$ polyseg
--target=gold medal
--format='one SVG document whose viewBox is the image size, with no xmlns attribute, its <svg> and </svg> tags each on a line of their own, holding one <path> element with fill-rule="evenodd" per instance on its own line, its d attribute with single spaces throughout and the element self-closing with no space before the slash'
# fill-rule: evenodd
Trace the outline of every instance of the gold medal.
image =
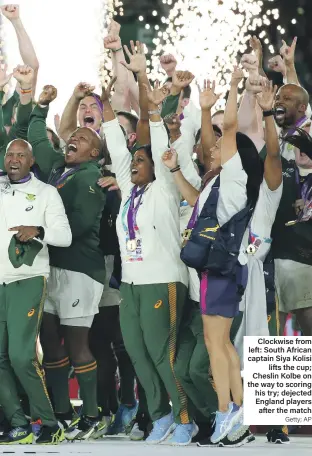
<svg viewBox="0 0 312 456">
<path fill-rule="evenodd" d="M 297 224 L 297 220 L 292 220 L 294 221 L 290 221 L 286 223 L 285 222 L 285 226 L 292 226 L 296 224 Z"/>
<path fill-rule="evenodd" d="M 134 239 L 130 240 L 128 240 L 127 243 L 127 250 L 131 252 L 135 251 L 137 246 L 137 241 Z"/>
<path fill-rule="evenodd" d="M 255 245 L 254 244 L 250 244 L 247 249 L 246 252 L 251 255 L 255 255 L 255 254 L 257 251 L 257 249 Z"/>
</svg>

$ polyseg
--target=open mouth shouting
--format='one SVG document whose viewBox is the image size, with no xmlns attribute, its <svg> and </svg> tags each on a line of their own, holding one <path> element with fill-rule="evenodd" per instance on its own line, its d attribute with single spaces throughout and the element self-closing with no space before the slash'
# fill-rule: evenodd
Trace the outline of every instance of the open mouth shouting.
<svg viewBox="0 0 312 456">
<path fill-rule="evenodd" d="M 92 116 L 88 115 L 84 117 L 84 126 L 86 127 L 93 128 L 95 122 L 95 118 Z"/>
<path fill-rule="evenodd" d="M 9 167 L 10 173 L 11 174 L 15 174 L 19 173 L 20 169 L 20 167 L 16 165 L 12 165 Z"/>
<path fill-rule="evenodd" d="M 76 144 L 72 143 L 69 143 L 67 146 L 66 156 L 68 157 L 72 156 L 77 152 L 77 148 Z"/>
<path fill-rule="evenodd" d="M 131 175 L 133 176 L 137 174 L 138 172 L 139 171 L 135 168 L 131 168 Z"/>
<path fill-rule="evenodd" d="M 286 116 L 286 108 L 282 106 L 276 106 L 274 115 L 275 119 L 278 124 L 283 124 L 284 121 Z"/>
</svg>

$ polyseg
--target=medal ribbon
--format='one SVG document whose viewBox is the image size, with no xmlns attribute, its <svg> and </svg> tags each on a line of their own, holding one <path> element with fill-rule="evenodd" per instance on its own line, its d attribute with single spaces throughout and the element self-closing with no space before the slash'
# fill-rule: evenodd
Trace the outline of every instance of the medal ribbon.
<svg viewBox="0 0 312 456">
<path fill-rule="evenodd" d="M 130 202 L 127 217 L 128 227 L 128 231 L 130 240 L 134 240 L 135 238 L 135 234 L 136 218 L 139 207 L 141 203 L 142 198 L 146 188 L 146 186 L 144 186 L 139 190 L 137 190 L 139 186 L 134 186 L 131 192 Z M 137 197 L 139 198 L 137 203 L 135 206 L 135 200 Z"/>
<path fill-rule="evenodd" d="M 31 180 L 31 174 L 28 174 L 28 175 L 21 179 L 17 181 L 11 181 L 11 180 L 9 181 L 13 184 L 18 184 L 25 183 Z"/>
<path fill-rule="evenodd" d="M 79 165 L 72 168 L 68 171 L 62 174 L 62 176 L 55 182 L 54 186 L 57 187 L 61 184 L 71 175 L 77 171 L 78 168 L 79 170 Z"/>
<path fill-rule="evenodd" d="M 300 128 L 308 119 L 308 118 L 309 117 L 305 116 L 303 117 L 296 122 L 295 126 L 296 128 Z M 286 135 L 284 136 L 286 137 L 294 134 L 296 131 L 297 130 L 293 129 L 289 131 L 288 131 Z"/>
<path fill-rule="evenodd" d="M 307 176 L 304 183 L 301 186 L 300 181 L 300 177 L 298 168 L 296 167 L 295 171 L 296 175 L 297 195 L 298 199 L 302 199 L 304 202 L 304 207 L 298 215 L 297 220 L 298 222 L 310 220 L 312 214 L 310 214 L 312 207 L 312 173 Z"/>
</svg>

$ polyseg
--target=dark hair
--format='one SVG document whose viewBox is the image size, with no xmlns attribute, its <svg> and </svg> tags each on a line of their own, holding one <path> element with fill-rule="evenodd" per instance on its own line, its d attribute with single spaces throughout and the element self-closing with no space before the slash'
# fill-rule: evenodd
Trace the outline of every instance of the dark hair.
<svg viewBox="0 0 312 456">
<path fill-rule="evenodd" d="M 249 201 L 254 207 L 258 199 L 259 194 L 260 186 L 263 180 L 264 170 L 264 164 L 260 157 L 257 149 L 252 140 L 246 135 L 242 133 L 238 132 L 236 136 L 237 149 L 241 159 L 243 168 L 248 176 L 247 183 L 247 197 Z"/>
<path fill-rule="evenodd" d="M 184 88 L 183 87 L 182 94 L 182 99 L 189 99 L 191 96 L 191 86 L 189 85 Z"/>
<path fill-rule="evenodd" d="M 57 135 L 51 128 L 47 127 L 46 130 L 51 133 L 52 137 L 52 141 L 54 149 L 59 150 L 60 148 L 60 139 Z"/>
<path fill-rule="evenodd" d="M 147 144 L 148 145 L 139 145 L 133 149 L 132 153 L 133 157 L 135 153 L 140 150 L 143 149 L 150 160 L 153 166 L 154 166 L 154 163 L 152 154 L 151 145 Z"/>
<path fill-rule="evenodd" d="M 222 137 L 222 132 L 220 128 L 218 126 L 214 125 L 211 127 L 213 127 L 213 131 Z M 201 127 L 197 132 L 195 138 L 195 140 L 196 144 L 197 144 L 201 137 Z"/>
<path fill-rule="evenodd" d="M 117 116 L 122 116 L 126 118 L 129 122 L 131 126 L 131 133 L 136 133 L 137 124 L 139 119 L 137 119 L 139 118 L 130 112 L 126 111 L 117 111 Z"/>
<path fill-rule="evenodd" d="M 297 135 L 293 134 L 285 137 L 284 136 L 283 141 L 292 145 L 298 148 L 301 152 L 306 154 L 311 160 L 312 158 L 312 139 L 310 135 L 303 129 L 299 128 L 295 128 Z"/>
</svg>

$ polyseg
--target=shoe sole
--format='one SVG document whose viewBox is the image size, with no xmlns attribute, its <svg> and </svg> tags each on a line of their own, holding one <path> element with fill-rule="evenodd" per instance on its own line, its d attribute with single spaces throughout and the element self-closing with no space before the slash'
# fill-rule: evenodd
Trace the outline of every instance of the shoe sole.
<svg viewBox="0 0 312 456">
<path fill-rule="evenodd" d="M 80 437 L 79 438 L 80 433 L 75 436 L 76 437 L 70 438 L 65 435 L 66 440 L 71 441 L 69 442 L 77 441 L 81 441 L 90 439 L 90 438 L 94 433 L 96 431 L 92 430 L 90 431 L 84 435 L 83 435 Z"/>
<path fill-rule="evenodd" d="M 235 441 L 241 437 L 246 433 L 249 428 L 249 426 L 245 425 L 244 427 L 244 425 L 235 432 L 236 433 L 231 434 L 231 433 L 227 436 L 229 441 Z"/>
<path fill-rule="evenodd" d="M 174 430 L 176 426 L 176 425 L 174 422 L 169 428 L 166 433 L 160 440 L 150 441 L 146 440 L 145 443 L 149 445 L 155 445 L 164 442 Z"/>
<path fill-rule="evenodd" d="M 230 445 L 225 445 L 221 443 L 223 442 L 219 442 L 215 444 L 212 443 L 210 444 L 203 445 L 198 442 L 197 441 L 197 446 L 200 447 L 209 447 L 213 448 L 217 447 L 228 448 L 226 447 L 233 448 L 239 447 L 245 444 L 248 444 L 256 440 L 253 434 L 246 436 L 246 438 L 240 442 L 236 444 Z"/>
<path fill-rule="evenodd" d="M 267 443 L 276 444 L 290 444 L 290 441 L 282 441 L 281 439 L 277 439 L 273 442 L 274 441 L 270 441 Z"/>
<path fill-rule="evenodd" d="M 1 442 L 0 445 L 28 445 L 33 444 L 34 437 L 35 436 L 31 435 L 25 438 L 18 441 L 10 442 Z"/>
<path fill-rule="evenodd" d="M 210 439 L 212 443 L 218 443 L 224 439 L 227 435 L 231 429 L 240 419 L 242 414 L 243 414 L 243 410 L 242 407 L 241 407 L 237 414 L 236 414 L 228 424 L 228 425 L 220 436 L 215 440 Z"/>
</svg>

